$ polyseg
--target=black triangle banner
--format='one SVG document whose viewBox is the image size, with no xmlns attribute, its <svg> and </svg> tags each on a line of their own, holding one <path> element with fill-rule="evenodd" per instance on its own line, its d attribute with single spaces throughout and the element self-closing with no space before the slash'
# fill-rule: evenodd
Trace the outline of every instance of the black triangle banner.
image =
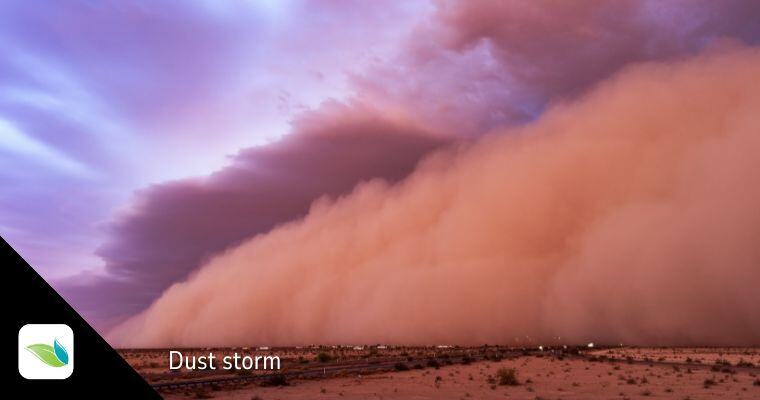
<svg viewBox="0 0 760 400">
<path fill-rule="evenodd" d="M 0 263 L 3 273 L 3 291 L 2 351 L 3 381 L 13 384 L 10 392 L 21 398 L 112 398 L 161 399 L 159 395 L 93 328 L 32 268 L 4 239 L 0 238 Z M 73 347 L 70 360 L 67 352 L 56 343 L 54 352 L 49 350 L 55 347 L 44 345 L 32 352 L 39 358 L 41 368 L 54 368 L 56 363 L 70 364 L 70 375 L 64 379 L 26 379 L 21 372 L 21 356 L 28 357 L 22 350 L 20 331 L 26 324 L 66 324 L 73 333 Z M 53 357 L 45 366 L 46 357 Z"/>
</svg>

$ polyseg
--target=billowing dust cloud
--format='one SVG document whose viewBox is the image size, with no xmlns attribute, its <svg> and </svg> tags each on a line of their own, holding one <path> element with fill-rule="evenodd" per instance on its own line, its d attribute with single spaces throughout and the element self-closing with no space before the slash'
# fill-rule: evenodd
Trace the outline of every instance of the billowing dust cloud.
<svg viewBox="0 0 760 400">
<path fill-rule="evenodd" d="M 187 281 L 173 285 L 148 310 L 116 328 L 109 339 L 117 346 L 148 346 L 337 343 L 472 344 L 540 341 L 628 343 L 649 344 L 760 344 L 760 144 L 760 52 L 737 50 L 670 64 L 650 64 L 631 67 L 572 104 L 558 105 L 529 126 L 488 135 L 475 144 L 428 157 L 404 182 L 391 186 L 381 181 L 364 182 L 342 199 L 316 201 L 307 217 L 252 238 L 228 252 L 218 255 Z"/>
</svg>

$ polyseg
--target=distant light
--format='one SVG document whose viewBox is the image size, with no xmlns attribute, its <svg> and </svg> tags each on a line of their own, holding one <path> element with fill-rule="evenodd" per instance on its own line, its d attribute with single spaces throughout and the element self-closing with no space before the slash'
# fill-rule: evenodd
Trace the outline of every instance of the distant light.
<svg viewBox="0 0 760 400">
<path fill-rule="evenodd" d="M 588 348 L 592 348 L 594 347 L 594 343 L 592 342 L 590 344 L 589 342 L 587 346 Z"/>
</svg>

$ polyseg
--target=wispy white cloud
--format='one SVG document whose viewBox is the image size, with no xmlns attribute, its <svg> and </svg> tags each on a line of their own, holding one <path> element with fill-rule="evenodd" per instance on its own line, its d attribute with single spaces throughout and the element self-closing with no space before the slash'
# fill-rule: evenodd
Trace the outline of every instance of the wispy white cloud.
<svg viewBox="0 0 760 400">
<path fill-rule="evenodd" d="M 79 161 L 40 141 L 27 134 L 10 121 L 0 117 L 0 148 L 12 153 L 23 156 L 27 159 L 39 164 L 47 166 L 53 172 L 58 172 L 77 176 L 83 178 L 93 178 L 97 176 L 96 172 Z"/>
</svg>

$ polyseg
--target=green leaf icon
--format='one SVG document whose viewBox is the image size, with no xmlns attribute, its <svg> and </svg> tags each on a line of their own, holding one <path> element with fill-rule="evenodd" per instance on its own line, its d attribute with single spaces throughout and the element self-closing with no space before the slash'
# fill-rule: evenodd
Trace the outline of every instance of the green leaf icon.
<svg viewBox="0 0 760 400">
<path fill-rule="evenodd" d="M 66 365 L 68 362 L 68 358 L 65 363 L 57 357 L 54 349 L 52 346 L 45 344 L 32 344 L 34 345 L 27 346 L 26 349 L 33 353 L 36 357 L 46 364 L 55 367 L 60 367 Z"/>
</svg>

